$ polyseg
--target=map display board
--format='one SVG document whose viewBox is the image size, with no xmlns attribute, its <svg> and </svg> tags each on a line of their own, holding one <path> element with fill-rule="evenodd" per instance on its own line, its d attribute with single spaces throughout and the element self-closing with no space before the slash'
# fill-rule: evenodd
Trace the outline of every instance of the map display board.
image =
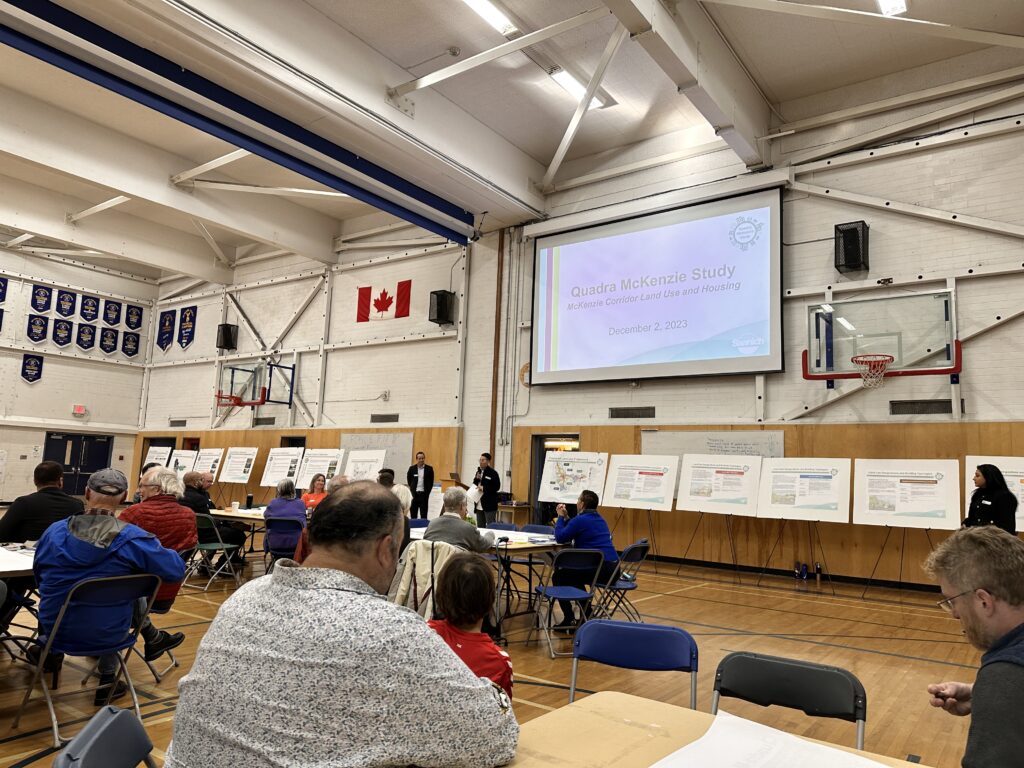
<svg viewBox="0 0 1024 768">
<path fill-rule="evenodd" d="M 150 446 L 147 452 L 144 460 L 142 466 L 152 463 L 156 463 L 162 466 L 167 466 L 171 454 L 174 449 L 172 447 L 158 446 Z"/>
<path fill-rule="evenodd" d="M 197 458 L 197 451 L 193 450 L 175 450 L 172 455 L 170 460 L 169 467 L 177 473 L 179 480 L 187 472 L 192 471 Z"/>
<path fill-rule="evenodd" d="M 746 455 L 722 455 L 688 454 L 683 457 L 679 488 L 675 509 L 755 517 L 762 457 Z"/>
<path fill-rule="evenodd" d="M 966 517 L 974 489 L 973 476 L 978 465 L 985 464 L 991 464 L 999 468 L 1003 475 L 1009 489 L 1018 500 L 1016 516 L 1018 530 L 1024 529 L 1024 457 L 992 456 L 966 456 L 965 461 L 964 490 L 964 516 Z"/>
<path fill-rule="evenodd" d="M 586 489 L 600 494 L 604 489 L 608 458 L 608 453 L 564 451 L 547 451 L 538 497 L 539 501 L 575 504 L 581 492 Z"/>
<path fill-rule="evenodd" d="M 933 529 L 955 530 L 961 526 L 959 481 L 960 467 L 958 460 L 885 460 L 865 459 L 855 461 L 854 500 L 853 523 L 860 524 Z"/>
<path fill-rule="evenodd" d="M 767 458 L 762 461 L 756 517 L 781 519 L 848 523 L 850 514 L 849 505 L 851 477 L 851 460 L 844 458 Z"/>
<path fill-rule="evenodd" d="M 353 482 L 359 480 L 376 480 L 378 471 L 384 467 L 388 451 L 380 448 L 375 450 L 349 450 L 344 473 Z"/>
<path fill-rule="evenodd" d="M 661 456 L 635 455 L 611 455 L 602 501 L 603 506 L 650 510 L 671 511 L 680 460 L 676 455 Z"/>
<path fill-rule="evenodd" d="M 274 448 L 270 450 L 261 481 L 261 487 L 271 487 L 276 486 L 278 482 L 284 479 L 290 479 L 294 481 L 297 476 L 304 452 L 304 448 Z"/>
<path fill-rule="evenodd" d="M 222 467 L 219 483 L 233 483 L 248 484 L 258 453 L 258 448 L 252 447 L 229 447 Z"/>
<path fill-rule="evenodd" d="M 212 448 L 208 449 L 200 449 L 197 456 L 193 471 L 212 474 L 216 482 L 218 470 L 221 464 L 224 452 L 222 448 Z"/>
<path fill-rule="evenodd" d="M 296 481 L 296 488 L 309 489 L 313 476 L 317 474 L 325 474 L 325 480 L 329 480 L 340 472 L 345 451 L 341 449 L 309 449 L 305 451 Z"/>
</svg>

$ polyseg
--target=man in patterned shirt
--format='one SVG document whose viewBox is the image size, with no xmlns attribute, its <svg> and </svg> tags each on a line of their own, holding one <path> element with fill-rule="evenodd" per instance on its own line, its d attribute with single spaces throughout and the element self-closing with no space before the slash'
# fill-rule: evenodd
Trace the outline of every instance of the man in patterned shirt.
<svg viewBox="0 0 1024 768">
<path fill-rule="evenodd" d="M 506 694 L 488 680 L 476 677 L 420 617 L 383 599 L 396 571 L 403 519 L 400 503 L 387 488 L 365 480 L 348 485 L 319 505 L 308 528 L 312 551 L 301 565 L 281 559 L 272 574 L 246 584 L 224 603 L 200 645 L 194 665 L 179 687 L 180 698 L 166 768 L 205 768 L 209 766 L 245 766 L 249 768 L 336 768 L 415 765 L 475 768 L 502 765 L 514 759 L 519 729 Z"/>
</svg>

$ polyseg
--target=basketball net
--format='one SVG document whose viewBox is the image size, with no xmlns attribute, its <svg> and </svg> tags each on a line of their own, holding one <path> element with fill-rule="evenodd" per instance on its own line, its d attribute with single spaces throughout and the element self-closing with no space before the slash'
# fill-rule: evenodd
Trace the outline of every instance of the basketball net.
<svg viewBox="0 0 1024 768">
<path fill-rule="evenodd" d="M 864 388 L 878 388 L 882 386 L 887 368 L 894 360 L 894 356 L 883 354 L 867 354 L 853 356 L 850 362 L 859 366 Z"/>
</svg>

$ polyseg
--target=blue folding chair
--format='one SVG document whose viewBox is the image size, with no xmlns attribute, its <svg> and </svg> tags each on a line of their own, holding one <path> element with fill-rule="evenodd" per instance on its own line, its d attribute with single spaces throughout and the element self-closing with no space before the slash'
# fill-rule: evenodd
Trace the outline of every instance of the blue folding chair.
<svg viewBox="0 0 1024 768">
<path fill-rule="evenodd" d="M 140 720 L 129 711 L 108 705 L 99 710 L 89 721 L 79 734 L 73 738 L 55 758 L 52 768 L 136 768 L 140 762 L 151 768 L 156 768 L 156 763 L 150 756 L 153 745 Z"/>
<path fill-rule="evenodd" d="M 553 609 L 555 601 L 564 600 L 580 606 L 585 622 L 586 618 L 585 606 L 593 600 L 596 594 L 595 584 L 604 561 L 603 553 L 599 550 L 579 549 L 566 549 L 557 553 L 550 563 L 546 564 L 544 576 L 541 584 L 534 589 L 539 601 L 535 622 L 528 635 L 526 643 L 530 644 L 534 630 L 540 630 L 546 637 L 551 658 L 559 656 L 571 656 L 572 652 L 555 652 L 552 635 Z M 551 581 L 555 572 L 562 569 L 582 571 L 589 583 L 583 588 L 572 586 L 554 586 Z M 572 617 L 563 617 L 566 621 Z"/>
<path fill-rule="evenodd" d="M 293 558 L 304 529 L 303 525 L 298 519 L 290 518 L 268 517 L 265 521 L 264 550 L 264 561 L 268 574 L 278 559 L 287 558 Z M 269 556 L 269 568 L 267 561 Z"/>
<path fill-rule="evenodd" d="M 528 583 L 528 593 L 531 603 L 533 598 L 533 582 L 535 577 L 539 584 L 543 567 L 543 562 L 550 559 L 549 554 L 545 553 L 540 555 L 529 554 L 526 558 L 513 558 L 509 561 L 511 566 L 526 566 L 526 573 L 512 569 L 515 574 L 521 576 L 525 575 Z M 554 526 L 525 523 L 520 530 L 525 533 L 550 536 L 554 536 Z"/>
<path fill-rule="evenodd" d="M 422 518 L 413 518 L 409 519 L 409 523 L 410 529 L 417 528 L 426 528 L 429 524 L 430 520 Z"/>
<path fill-rule="evenodd" d="M 603 618 L 614 618 L 614 614 L 620 609 L 630 621 L 641 623 L 643 618 L 628 597 L 629 593 L 637 589 L 637 575 L 650 550 L 649 540 L 641 539 L 625 549 L 620 556 L 618 573 L 609 584 L 598 584 L 600 596 L 595 607 L 595 616 Z"/>
<path fill-rule="evenodd" d="M 494 522 L 487 525 L 486 528 L 490 530 L 517 531 L 518 527 L 514 523 Z"/>
<path fill-rule="evenodd" d="M 585 622 L 577 631 L 573 645 L 573 659 L 568 702 L 574 702 L 579 661 L 586 660 L 627 669 L 647 671 L 677 671 L 690 673 L 690 708 L 696 709 L 698 657 L 698 647 L 691 635 L 678 627 L 597 619 Z"/>
</svg>

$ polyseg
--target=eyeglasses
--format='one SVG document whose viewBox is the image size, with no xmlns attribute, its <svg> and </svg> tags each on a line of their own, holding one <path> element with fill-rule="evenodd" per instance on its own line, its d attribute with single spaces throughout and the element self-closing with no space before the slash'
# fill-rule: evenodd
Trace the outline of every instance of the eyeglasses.
<svg viewBox="0 0 1024 768">
<path fill-rule="evenodd" d="M 974 592 L 974 589 L 970 589 L 953 596 L 936 602 L 937 607 L 947 613 L 951 614 L 953 609 L 952 602 L 958 598 Z"/>
</svg>

